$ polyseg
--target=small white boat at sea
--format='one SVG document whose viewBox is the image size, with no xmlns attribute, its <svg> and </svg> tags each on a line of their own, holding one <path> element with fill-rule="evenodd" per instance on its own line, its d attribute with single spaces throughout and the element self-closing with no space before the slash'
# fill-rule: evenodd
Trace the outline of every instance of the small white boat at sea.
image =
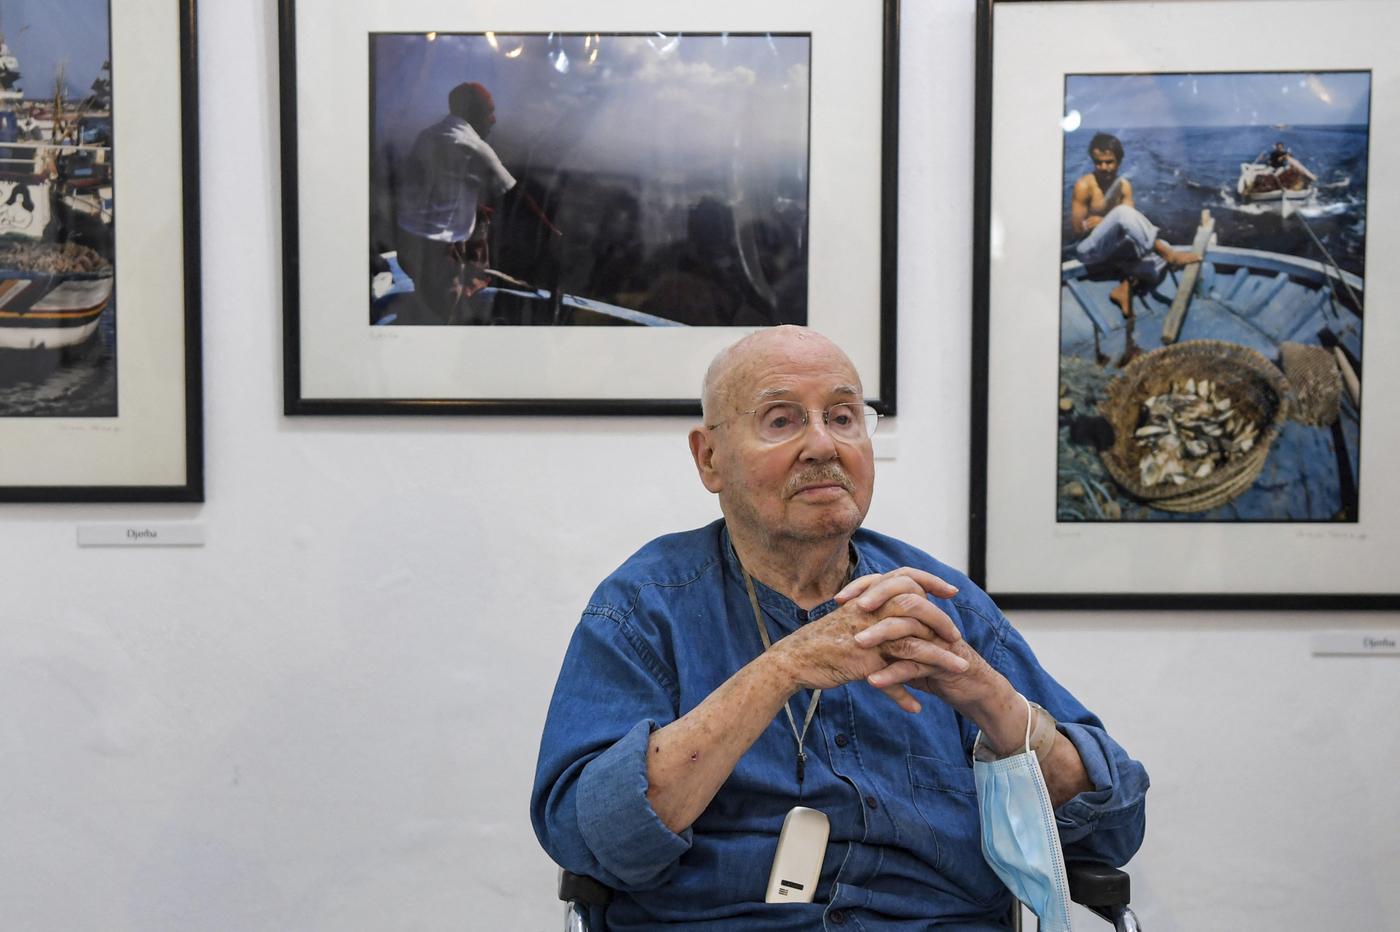
<svg viewBox="0 0 1400 932">
<path fill-rule="evenodd" d="M 1266 164 L 1256 163 L 1241 163 L 1236 191 L 1240 199 L 1245 202 L 1262 203 L 1301 202 L 1311 198 L 1316 191 L 1314 181 L 1290 165 L 1277 170 Z"/>
</svg>

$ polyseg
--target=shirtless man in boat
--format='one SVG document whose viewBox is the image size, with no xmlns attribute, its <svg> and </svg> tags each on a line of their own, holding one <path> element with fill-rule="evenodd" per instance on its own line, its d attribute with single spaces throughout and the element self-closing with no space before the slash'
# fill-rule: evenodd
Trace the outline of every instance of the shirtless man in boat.
<svg viewBox="0 0 1400 932">
<path fill-rule="evenodd" d="M 1166 242 L 1158 237 L 1158 228 L 1135 208 L 1131 182 L 1118 175 L 1124 152 L 1121 142 L 1109 133 L 1098 133 L 1088 144 L 1094 170 L 1080 177 L 1074 185 L 1070 210 L 1071 226 L 1075 237 L 1082 237 L 1076 247 L 1076 256 L 1087 266 L 1108 266 L 1118 271 L 1123 278 L 1109 296 L 1121 309 L 1125 318 L 1132 317 L 1131 297 L 1135 286 L 1154 284 L 1161 279 L 1167 268 L 1180 268 L 1202 260 L 1199 254 L 1173 251 Z"/>
</svg>

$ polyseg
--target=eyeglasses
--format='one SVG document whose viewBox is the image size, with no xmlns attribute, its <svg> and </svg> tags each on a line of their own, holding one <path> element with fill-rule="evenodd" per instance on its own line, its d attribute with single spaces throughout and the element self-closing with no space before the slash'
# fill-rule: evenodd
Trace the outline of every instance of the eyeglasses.
<svg viewBox="0 0 1400 932">
<path fill-rule="evenodd" d="M 769 443 L 782 443 L 804 435 L 809 423 L 809 410 L 794 401 L 774 401 L 709 425 L 707 429 L 715 429 L 738 418 L 752 415 L 756 433 L 760 440 Z M 836 440 L 847 443 L 859 442 L 875 434 L 881 417 L 869 404 L 840 403 L 832 405 L 821 412 L 827 432 Z"/>
</svg>

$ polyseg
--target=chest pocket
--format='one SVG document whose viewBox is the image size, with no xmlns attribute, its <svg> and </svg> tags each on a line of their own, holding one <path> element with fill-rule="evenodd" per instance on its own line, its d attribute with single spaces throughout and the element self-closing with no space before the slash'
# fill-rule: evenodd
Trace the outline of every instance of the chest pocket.
<svg viewBox="0 0 1400 932">
<path fill-rule="evenodd" d="M 962 763 L 949 763 L 938 758 L 909 754 L 907 758 L 912 794 L 916 808 L 938 841 L 938 872 L 961 890 L 968 899 L 980 905 L 991 905 L 1008 895 L 1005 887 L 986 863 L 982 854 L 980 828 L 975 783 L 970 766 Z"/>
</svg>

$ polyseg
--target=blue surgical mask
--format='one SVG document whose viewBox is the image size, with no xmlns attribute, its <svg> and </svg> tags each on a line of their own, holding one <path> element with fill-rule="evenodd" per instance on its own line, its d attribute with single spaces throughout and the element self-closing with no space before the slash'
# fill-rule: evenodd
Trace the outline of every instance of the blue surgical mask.
<svg viewBox="0 0 1400 932">
<path fill-rule="evenodd" d="M 975 743 L 973 767 L 980 814 L 982 845 L 985 860 L 1014 896 L 1036 913 L 1041 932 L 1072 932 L 1069 890 L 1054 812 L 1038 761 L 1029 747 L 1031 713 L 1029 699 L 1026 744 L 1023 753 L 991 761 L 979 760 L 988 753 L 980 748 L 981 734 Z"/>
</svg>

